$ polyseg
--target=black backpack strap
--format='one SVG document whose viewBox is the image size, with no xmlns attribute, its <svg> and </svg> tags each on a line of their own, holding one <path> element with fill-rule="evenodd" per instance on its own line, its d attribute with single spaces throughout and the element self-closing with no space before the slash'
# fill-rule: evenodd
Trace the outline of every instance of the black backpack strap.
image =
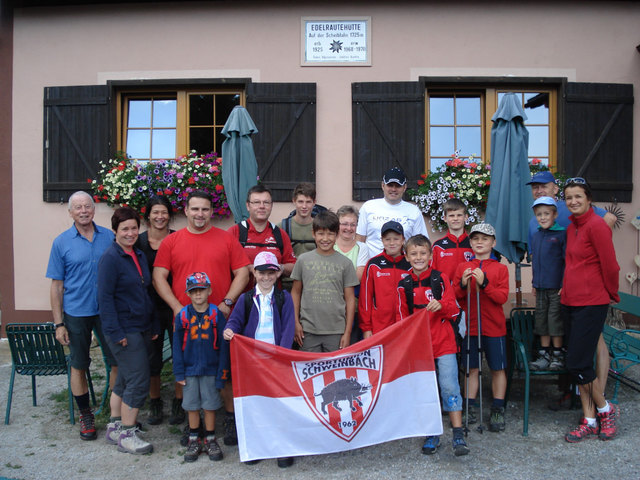
<svg viewBox="0 0 640 480">
<path fill-rule="evenodd" d="M 404 277 L 400 282 L 399 285 L 404 289 L 406 301 L 407 306 L 410 314 L 414 313 L 414 296 L 413 298 L 414 282 L 412 276 L 409 274 Z"/>
<path fill-rule="evenodd" d="M 442 280 L 441 273 L 436 270 L 432 270 L 430 277 L 430 284 L 433 295 L 436 300 L 441 300 L 443 292 L 442 284 Z"/>
<path fill-rule="evenodd" d="M 276 307 L 280 316 L 281 318 L 282 316 L 282 311 L 285 299 L 284 292 L 280 289 L 276 287 L 274 287 L 274 293 L 273 293 L 275 301 Z"/>
<path fill-rule="evenodd" d="M 256 292 L 255 288 L 253 288 L 244 294 L 244 315 L 243 332 L 248 322 L 249 318 L 251 309 L 253 305 L 253 297 L 255 296 Z"/>
<path fill-rule="evenodd" d="M 238 222 L 239 234 L 238 239 L 240 243 L 243 247 L 246 245 L 248 237 L 248 226 L 246 222 L 247 221 L 243 221 L 239 223 Z"/>
<path fill-rule="evenodd" d="M 284 250 L 284 245 L 283 240 L 282 233 L 280 229 L 277 225 L 271 225 L 271 226 L 278 250 L 283 254 Z"/>
</svg>

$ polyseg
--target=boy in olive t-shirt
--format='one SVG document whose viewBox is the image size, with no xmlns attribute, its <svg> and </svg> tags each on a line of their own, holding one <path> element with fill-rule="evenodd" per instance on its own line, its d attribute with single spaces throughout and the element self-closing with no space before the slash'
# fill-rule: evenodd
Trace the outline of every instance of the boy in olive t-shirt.
<svg viewBox="0 0 640 480">
<path fill-rule="evenodd" d="M 339 219 L 335 213 L 328 211 L 322 211 L 313 219 L 313 236 L 317 246 L 314 250 L 303 254 L 298 258 L 291 275 L 293 282 L 292 295 L 295 311 L 295 340 L 303 351 L 322 352 L 333 351 L 348 347 L 355 313 L 355 302 L 354 287 L 359 284 L 353 263 L 346 257 L 333 249 L 339 229 Z"/>
</svg>

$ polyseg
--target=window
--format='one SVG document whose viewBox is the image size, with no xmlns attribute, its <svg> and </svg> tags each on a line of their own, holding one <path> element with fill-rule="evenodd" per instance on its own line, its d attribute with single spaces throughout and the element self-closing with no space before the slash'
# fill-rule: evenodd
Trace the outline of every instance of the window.
<svg viewBox="0 0 640 480">
<path fill-rule="evenodd" d="M 118 150 L 126 151 L 131 157 L 143 161 L 171 158 L 185 154 L 192 150 L 202 154 L 214 152 L 221 153 L 221 147 L 225 138 L 221 131 L 232 109 L 237 105 L 244 105 L 245 99 L 243 90 L 183 90 L 162 92 L 118 92 L 118 115 L 120 128 L 118 139 Z"/>
<path fill-rule="evenodd" d="M 245 105 L 259 131 L 252 139 L 260 180 L 272 190 L 274 201 L 290 201 L 292 189 L 301 181 L 314 182 L 316 169 L 316 85 L 312 83 L 255 83 L 247 79 L 186 79 L 182 80 L 111 81 L 104 85 L 44 87 L 43 198 L 45 202 L 64 202 L 77 190 L 89 190 L 87 179 L 95 178 L 101 163 L 113 158 L 117 150 L 125 150 L 142 160 L 180 156 L 192 149 L 203 155 L 214 151 L 220 154 L 224 138 L 221 131 L 232 109 L 237 105 Z"/>
<path fill-rule="evenodd" d="M 432 87 L 427 89 L 426 136 L 427 134 L 425 170 L 434 170 L 441 166 L 457 151 L 462 158 L 472 155 L 486 163 L 490 161 L 490 154 L 492 117 L 505 93 L 512 92 L 518 95 L 527 117 L 525 124 L 529 133 L 529 159 L 538 158 L 544 164 L 555 168 L 557 164 L 556 133 L 556 89 L 524 88 L 495 88 L 491 87 L 454 90 L 447 88 Z"/>
<path fill-rule="evenodd" d="M 416 82 L 365 82 L 352 84 L 353 200 L 360 201 L 380 197 L 380 174 L 393 165 L 404 169 L 411 188 L 415 186 L 422 173 L 440 165 L 458 149 L 461 155 L 473 154 L 486 162 L 490 161 L 492 117 L 497 109 L 499 101 L 506 92 L 514 92 L 519 95 L 527 117 L 525 124 L 529 132 L 529 157 L 540 159 L 553 170 L 569 176 L 583 176 L 590 181 L 595 201 L 631 202 L 633 186 L 633 86 L 629 84 L 580 83 L 560 78 L 537 77 L 531 78 L 501 77 L 422 77 Z"/>
</svg>

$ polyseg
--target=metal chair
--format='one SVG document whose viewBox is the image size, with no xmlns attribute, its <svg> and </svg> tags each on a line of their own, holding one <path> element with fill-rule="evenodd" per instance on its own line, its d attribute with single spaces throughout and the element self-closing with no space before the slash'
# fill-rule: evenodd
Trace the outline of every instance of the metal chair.
<svg viewBox="0 0 640 480">
<path fill-rule="evenodd" d="M 52 323 L 40 324 L 32 323 L 24 324 L 15 323 L 6 325 L 6 332 L 12 356 L 12 367 L 5 419 L 5 424 L 9 424 L 15 374 L 30 375 L 32 379 L 32 394 L 33 406 L 37 406 L 36 397 L 36 376 L 67 375 L 67 384 L 69 395 L 69 405 L 70 423 L 75 425 L 73 398 L 70 385 L 71 369 L 63 347 L 55 338 L 55 328 Z M 90 375 L 88 370 L 87 375 L 89 389 L 95 406 L 96 402 Z"/>
<path fill-rule="evenodd" d="M 512 382 L 513 372 L 516 369 L 524 375 L 525 383 L 523 425 L 523 437 L 528 435 L 530 384 L 531 376 L 543 376 L 567 374 L 568 370 L 545 370 L 533 371 L 529 369 L 529 362 L 532 358 L 532 352 L 534 348 L 534 335 L 533 331 L 535 320 L 535 309 L 518 307 L 511 310 L 510 317 L 510 324 L 512 340 L 513 355 L 508 369 L 507 398 L 508 398 Z M 575 391 L 574 385 L 572 385 L 572 392 Z M 575 400 L 572 396 L 572 406 Z"/>
</svg>

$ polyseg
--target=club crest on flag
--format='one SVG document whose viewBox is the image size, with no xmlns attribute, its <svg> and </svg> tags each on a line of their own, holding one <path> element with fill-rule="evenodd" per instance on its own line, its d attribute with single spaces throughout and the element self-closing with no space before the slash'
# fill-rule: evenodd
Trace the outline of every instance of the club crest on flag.
<svg viewBox="0 0 640 480">
<path fill-rule="evenodd" d="M 347 355 L 312 361 L 291 362 L 299 386 L 307 404 L 321 423 L 337 436 L 348 442 L 352 440 L 365 424 L 376 404 L 378 398 L 382 376 L 383 358 L 383 346 L 375 346 L 367 350 Z"/>
</svg>

